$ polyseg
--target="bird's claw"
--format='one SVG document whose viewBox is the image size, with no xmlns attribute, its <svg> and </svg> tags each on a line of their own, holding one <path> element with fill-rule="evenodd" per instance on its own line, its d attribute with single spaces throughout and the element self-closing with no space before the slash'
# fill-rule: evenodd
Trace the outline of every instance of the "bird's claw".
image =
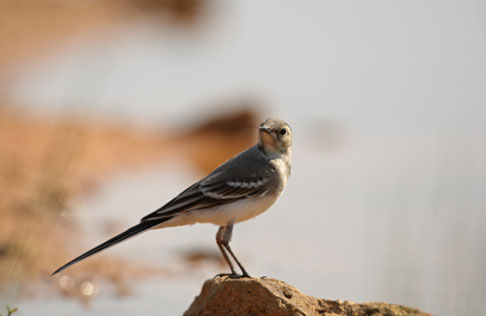
<svg viewBox="0 0 486 316">
<path fill-rule="evenodd" d="M 223 277 L 229 277 L 234 276 L 239 274 L 235 273 L 218 273 L 220 274 L 216 274 L 213 278 L 213 279 Z"/>
<path fill-rule="evenodd" d="M 243 273 L 245 274 L 237 274 L 228 276 L 228 278 L 233 279 L 249 278 L 252 278 L 249 274 L 245 273 L 247 274 Z"/>
<path fill-rule="evenodd" d="M 242 274 L 232 273 L 221 273 L 214 276 L 213 279 L 215 278 L 222 277 L 226 277 L 226 279 L 236 279 L 247 278 L 251 278 L 251 276 L 250 275 L 246 273 Z"/>
</svg>

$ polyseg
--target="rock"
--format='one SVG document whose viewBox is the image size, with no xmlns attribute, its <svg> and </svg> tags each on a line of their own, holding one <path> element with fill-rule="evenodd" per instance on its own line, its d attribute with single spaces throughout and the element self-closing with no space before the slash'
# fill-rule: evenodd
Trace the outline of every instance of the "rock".
<svg viewBox="0 0 486 316">
<path fill-rule="evenodd" d="M 220 315 L 229 316 L 239 316 L 243 315 L 260 316 L 266 315 L 277 316 L 303 315 L 310 316 L 316 315 L 335 316 L 341 315 L 352 316 L 432 316 L 415 308 L 385 303 L 356 303 L 349 301 L 319 299 L 302 293 L 294 287 L 276 279 L 256 278 L 231 279 L 224 277 L 216 277 L 205 282 L 200 295 L 196 297 L 184 316 L 216 316 Z"/>
</svg>

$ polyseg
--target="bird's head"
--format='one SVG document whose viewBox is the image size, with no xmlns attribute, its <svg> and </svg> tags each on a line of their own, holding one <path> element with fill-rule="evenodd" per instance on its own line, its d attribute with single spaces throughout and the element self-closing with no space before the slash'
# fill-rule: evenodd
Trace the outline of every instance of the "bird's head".
<svg viewBox="0 0 486 316">
<path fill-rule="evenodd" d="M 289 153 L 292 142 L 292 131 L 289 125 L 284 121 L 280 119 L 267 119 L 263 122 L 262 122 L 259 128 L 259 147 L 267 153 L 272 154 L 285 154 Z"/>
</svg>

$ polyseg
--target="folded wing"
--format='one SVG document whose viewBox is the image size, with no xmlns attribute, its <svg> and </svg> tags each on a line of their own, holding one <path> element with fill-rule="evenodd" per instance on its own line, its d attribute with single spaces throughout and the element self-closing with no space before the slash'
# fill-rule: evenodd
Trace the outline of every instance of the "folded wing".
<svg viewBox="0 0 486 316">
<path fill-rule="evenodd" d="M 146 221 L 168 217 L 172 217 L 179 213 L 197 209 L 202 209 L 232 202 L 241 199 L 257 195 L 265 195 L 268 191 L 267 187 L 268 179 L 261 176 L 250 176 L 234 178 L 233 179 L 225 177 L 224 174 L 215 174 L 194 184 L 165 205 L 152 213 L 144 217 L 141 221 Z"/>
</svg>

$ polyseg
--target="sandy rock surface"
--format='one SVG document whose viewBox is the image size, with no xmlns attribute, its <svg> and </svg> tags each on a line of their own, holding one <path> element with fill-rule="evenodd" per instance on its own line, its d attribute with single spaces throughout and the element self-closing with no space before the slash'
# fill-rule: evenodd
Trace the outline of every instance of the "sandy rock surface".
<svg viewBox="0 0 486 316">
<path fill-rule="evenodd" d="M 335 316 L 339 315 L 356 316 L 432 316 L 417 309 L 394 304 L 382 303 L 355 303 L 348 301 L 320 299 L 304 294 L 294 287 L 276 279 L 229 279 L 222 276 L 205 281 L 201 293 L 195 299 L 183 316 L 215 316 L 222 315 L 226 316 L 247 315 L 257 316 L 266 315 L 278 316 L 303 315 L 309 316 L 318 315 Z"/>
</svg>

